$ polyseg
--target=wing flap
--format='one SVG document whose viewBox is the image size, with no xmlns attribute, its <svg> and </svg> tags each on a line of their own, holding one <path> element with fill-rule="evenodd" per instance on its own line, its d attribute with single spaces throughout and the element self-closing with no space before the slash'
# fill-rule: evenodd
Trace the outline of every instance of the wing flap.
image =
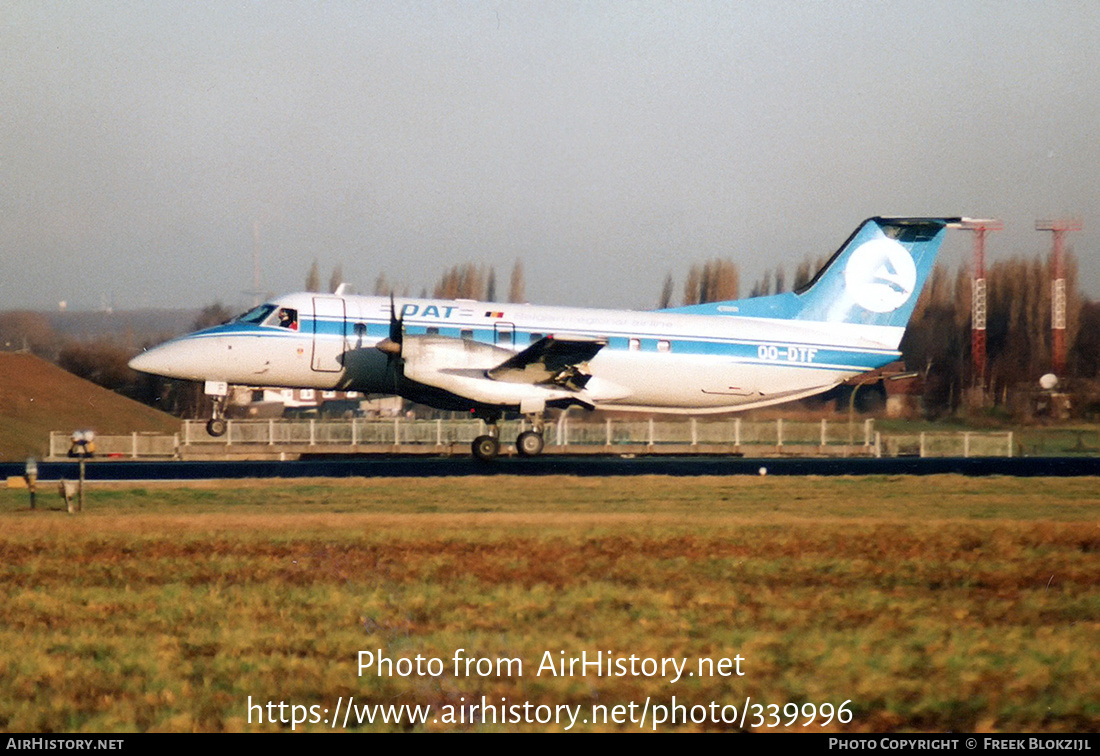
<svg viewBox="0 0 1100 756">
<path fill-rule="evenodd" d="M 493 368 L 487 371 L 488 377 L 501 382 L 553 385 L 576 391 L 582 390 L 590 378 L 585 363 L 596 355 L 607 343 L 603 340 L 562 339 L 549 336 L 537 341 Z"/>
</svg>

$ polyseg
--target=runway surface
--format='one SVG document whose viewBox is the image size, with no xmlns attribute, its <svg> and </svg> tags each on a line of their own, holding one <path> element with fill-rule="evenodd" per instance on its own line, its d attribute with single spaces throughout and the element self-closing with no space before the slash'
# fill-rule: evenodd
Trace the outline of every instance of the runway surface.
<svg viewBox="0 0 1100 756">
<path fill-rule="evenodd" d="M 491 475 L 567 475 L 591 477 L 653 475 L 684 476 L 769 475 L 913 475 L 958 474 L 972 476 L 1072 477 L 1100 475 L 1100 457 L 947 458 L 755 459 L 721 456 L 666 457 L 646 456 L 633 458 L 554 455 L 535 459 L 501 458 L 489 464 L 469 457 L 381 456 L 290 461 L 91 461 L 86 464 L 87 481 L 132 481 L 328 477 L 437 477 Z M 39 481 L 74 480 L 79 476 L 78 462 L 38 462 Z M 0 463 L 0 476 L 23 476 L 25 463 Z"/>
</svg>

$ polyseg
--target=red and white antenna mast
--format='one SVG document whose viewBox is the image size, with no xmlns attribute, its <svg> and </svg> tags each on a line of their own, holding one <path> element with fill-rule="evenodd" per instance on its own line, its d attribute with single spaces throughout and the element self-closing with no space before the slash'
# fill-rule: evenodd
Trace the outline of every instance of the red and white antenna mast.
<svg viewBox="0 0 1100 756">
<path fill-rule="evenodd" d="M 1051 231 L 1053 235 L 1052 256 L 1052 287 L 1051 291 L 1052 305 L 1052 370 L 1057 377 L 1064 377 L 1066 366 L 1066 291 L 1064 249 L 1065 234 L 1070 231 L 1080 231 L 1083 223 L 1079 220 L 1037 220 L 1035 226 L 1036 230 Z"/>
<path fill-rule="evenodd" d="M 959 227 L 974 232 L 972 286 L 972 322 L 971 345 L 973 380 L 974 386 L 984 392 L 987 360 L 986 338 L 987 322 L 987 286 L 985 268 L 985 241 L 987 232 L 1003 230 L 1003 221 L 990 219 L 966 219 L 960 222 Z"/>
</svg>

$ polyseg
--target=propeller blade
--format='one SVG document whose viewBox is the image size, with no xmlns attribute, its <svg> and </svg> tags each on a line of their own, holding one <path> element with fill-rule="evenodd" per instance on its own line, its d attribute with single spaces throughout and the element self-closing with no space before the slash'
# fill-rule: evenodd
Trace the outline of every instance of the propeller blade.
<svg viewBox="0 0 1100 756">
<path fill-rule="evenodd" d="M 403 339 L 403 327 L 401 318 L 397 316 L 393 292 L 391 291 L 389 334 L 387 338 L 379 342 L 375 347 L 384 353 L 394 356 L 400 356 Z"/>
<path fill-rule="evenodd" d="M 389 339 L 396 344 L 401 345 L 403 338 L 403 331 L 401 318 L 397 316 L 396 312 L 393 292 L 391 290 Z"/>
</svg>

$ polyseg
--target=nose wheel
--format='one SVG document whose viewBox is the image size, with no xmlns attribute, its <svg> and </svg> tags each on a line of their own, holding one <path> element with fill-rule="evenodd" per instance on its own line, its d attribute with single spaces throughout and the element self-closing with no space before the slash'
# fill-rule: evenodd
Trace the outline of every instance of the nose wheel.
<svg viewBox="0 0 1100 756">
<path fill-rule="evenodd" d="M 212 396 L 212 416 L 205 426 L 208 434 L 213 437 L 219 437 L 225 435 L 228 427 L 225 417 L 225 407 L 227 400 L 227 396 Z"/>
</svg>

